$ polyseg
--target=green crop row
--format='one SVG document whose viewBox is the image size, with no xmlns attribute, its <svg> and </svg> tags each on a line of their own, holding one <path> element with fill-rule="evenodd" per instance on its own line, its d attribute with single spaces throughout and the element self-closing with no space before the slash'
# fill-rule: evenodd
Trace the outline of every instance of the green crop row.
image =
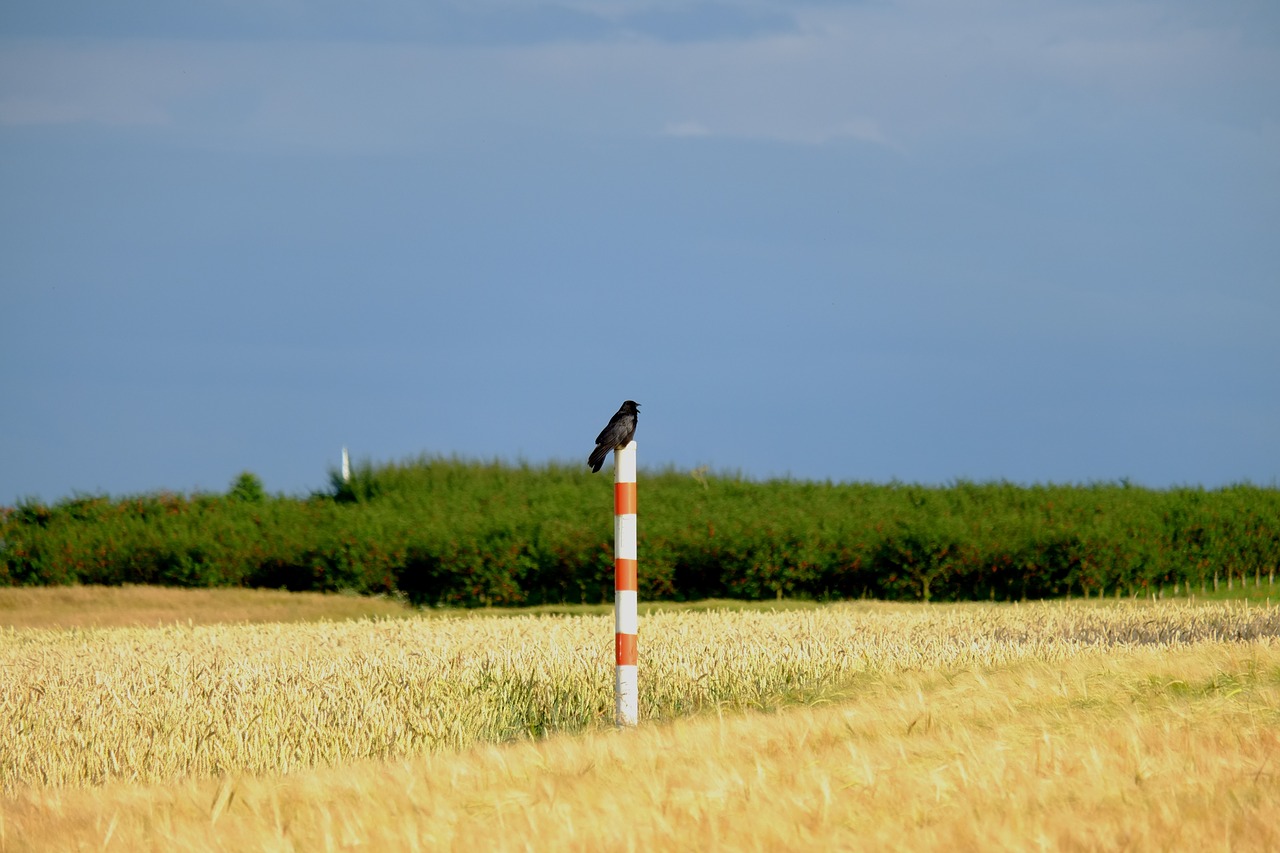
<svg viewBox="0 0 1280 853">
<path fill-rule="evenodd" d="M 1142 592 L 1174 583 L 1197 588 L 1228 578 L 1271 576 L 1280 563 L 1280 490 L 1251 486 L 1150 490 L 1125 484 L 1039 485 L 959 482 L 939 488 L 905 484 L 838 484 L 781 480 L 761 482 L 669 470 L 640 472 L 640 593 L 645 599 L 760 598 L 1013 599 Z M 329 490 L 303 499 L 266 495 L 253 474 L 242 475 L 226 494 L 156 494 L 130 497 L 80 496 L 50 506 L 31 501 L 0 510 L 0 585 L 122 583 L 401 592 L 417 603 L 472 606 L 607 601 L 612 597 L 612 479 L 570 465 L 529 466 L 424 458 L 400 464 L 359 466 L 348 483 L 335 474 Z"/>
</svg>

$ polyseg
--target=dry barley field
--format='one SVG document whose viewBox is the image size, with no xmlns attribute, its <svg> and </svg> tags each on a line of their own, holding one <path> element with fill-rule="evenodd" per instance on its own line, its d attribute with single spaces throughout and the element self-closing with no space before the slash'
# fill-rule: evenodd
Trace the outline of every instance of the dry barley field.
<svg viewBox="0 0 1280 853">
<path fill-rule="evenodd" d="M 654 612 L 641 622 L 641 728 L 612 730 L 612 618 L 604 614 L 428 617 L 409 613 L 336 621 L 251 621 L 238 602 L 233 622 L 189 621 L 149 627 L 13 627 L 0 631 L 0 850 L 624 850 L 637 849 L 1280 850 L 1280 607 L 1243 603 L 1091 602 L 1008 605 L 894 605 L 854 603 L 799 609 Z"/>
</svg>

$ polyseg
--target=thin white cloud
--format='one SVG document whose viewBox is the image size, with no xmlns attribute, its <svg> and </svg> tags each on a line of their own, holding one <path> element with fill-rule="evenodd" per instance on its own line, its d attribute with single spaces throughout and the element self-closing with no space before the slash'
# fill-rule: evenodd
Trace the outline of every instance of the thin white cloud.
<svg viewBox="0 0 1280 853">
<path fill-rule="evenodd" d="M 835 137 L 841 137 L 888 146 L 892 146 L 892 141 L 885 132 L 880 123 L 874 119 L 862 117 L 844 121 L 839 124 L 835 132 Z"/>
<path fill-rule="evenodd" d="M 105 104 L 98 100 L 79 98 L 66 99 L 11 96 L 0 99 L 0 125 L 19 126 L 60 125 L 83 123 L 111 125 L 161 125 L 166 123 L 167 116 L 153 104 L 143 102 Z"/>
<path fill-rule="evenodd" d="M 314 41 L 0 40 L 0 125 L 87 123 L 143 126 L 208 144 L 365 149 L 414 146 L 480 133 L 541 131 L 647 136 L 754 138 L 811 145 L 850 140 L 905 150 L 956 135 L 999 137 L 1050 114 L 1070 123 L 1138 107 L 1274 126 L 1277 110 L 1264 104 L 1262 94 L 1280 87 L 1280 48 L 1223 25 L 1207 25 L 1142 2 L 1110 4 L 914 2 L 798 7 L 795 30 L 713 41 L 638 39 L 447 47 L 410 41 L 351 43 Z"/>
<path fill-rule="evenodd" d="M 771 129 L 762 125 L 741 127 L 734 129 L 714 129 L 706 123 L 690 120 L 669 122 L 662 128 L 662 135 L 679 138 L 723 138 L 760 139 L 810 145 L 819 145 L 846 140 L 868 143 L 893 148 L 897 147 L 884 131 L 879 122 L 868 118 L 856 118 L 833 123 L 829 126 L 789 127 L 777 127 Z"/>
<path fill-rule="evenodd" d="M 695 138 L 708 137 L 712 135 L 712 130 L 700 121 L 685 121 L 669 122 L 663 129 L 663 135 L 677 137 L 690 137 Z"/>
<path fill-rule="evenodd" d="M 213 64 L 201 58 L 201 51 L 179 43 L 150 40 L 80 40 L 36 39 L 0 41 L 0 125 L 64 124 L 79 123 L 113 126 L 163 126 L 173 124 L 172 107 L 191 97 L 249 83 L 235 61 L 235 50 Z"/>
</svg>

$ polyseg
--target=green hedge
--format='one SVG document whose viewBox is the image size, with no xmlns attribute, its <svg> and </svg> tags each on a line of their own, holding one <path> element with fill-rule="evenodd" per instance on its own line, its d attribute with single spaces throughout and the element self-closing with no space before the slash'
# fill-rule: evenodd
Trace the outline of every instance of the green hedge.
<svg viewBox="0 0 1280 853">
<path fill-rule="evenodd" d="M 1280 490 L 1248 486 L 1148 490 L 1123 483 L 1070 486 L 959 482 L 942 488 L 903 484 L 839 484 L 689 475 L 670 470 L 640 473 L 640 593 L 645 599 L 759 598 L 1013 599 L 1143 592 L 1174 583 L 1199 588 L 1220 579 L 1267 576 L 1280 564 Z M 0 511 L 0 585 L 123 583 L 400 592 L 419 603 L 473 606 L 608 601 L 612 595 L 612 481 L 573 465 L 521 466 L 425 458 L 397 465 L 358 467 L 349 483 L 333 475 L 330 490 L 304 499 L 267 496 L 252 473 L 240 476 L 226 495 L 79 496 L 50 506 L 30 501 Z"/>
</svg>

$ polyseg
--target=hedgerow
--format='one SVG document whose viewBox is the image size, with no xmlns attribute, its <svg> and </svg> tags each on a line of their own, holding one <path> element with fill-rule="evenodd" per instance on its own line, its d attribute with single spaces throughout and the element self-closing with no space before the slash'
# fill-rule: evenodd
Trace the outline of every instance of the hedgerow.
<svg viewBox="0 0 1280 853">
<path fill-rule="evenodd" d="M 1247 485 L 1156 490 L 1120 483 L 1027 486 L 962 481 L 936 487 L 908 484 L 824 483 L 684 474 L 671 469 L 640 472 L 640 587 L 644 599 L 749 598 L 1022 599 L 1070 595 L 1137 594 L 1169 586 L 1204 588 L 1212 583 L 1272 576 L 1280 560 L 1280 490 Z M 612 594 L 612 479 L 566 465 L 529 466 L 424 457 L 399 464 L 358 466 L 348 482 L 333 474 L 329 490 L 303 498 L 267 495 L 253 474 L 240 475 L 225 495 L 160 493 L 119 498 L 80 495 L 48 506 L 33 500 L 0 510 L 0 585 L 148 583 L 189 586 L 251 586 L 305 590 L 401 593 L 417 603 L 468 606 L 610 601 Z"/>
</svg>

